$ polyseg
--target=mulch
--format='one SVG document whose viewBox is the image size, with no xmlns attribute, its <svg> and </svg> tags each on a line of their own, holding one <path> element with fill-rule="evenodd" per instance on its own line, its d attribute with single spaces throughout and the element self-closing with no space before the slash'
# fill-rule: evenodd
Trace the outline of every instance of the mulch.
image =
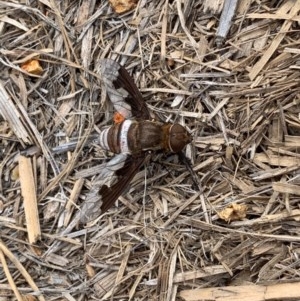
<svg viewBox="0 0 300 301">
<path fill-rule="evenodd" d="M 295 0 L 276 1 L 266 0 L 217 1 L 183 0 L 128 1 L 128 12 L 116 13 L 115 1 L 40 1 L 0 1 L 0 277 L 0 300 L 9 300 L 292 300 L 300 300 L 300 187 L 300 49 L 300 2 Z M 183 151 L 189 163 L 184 164 L 177 155 L 154 152 L 113 207 L 93 220 L 81 224 L 79 217 L 82 207 L 97 175 L 94 171 L 114 155 L 99 147 L 95 140 L 102 127 L 113 122 L 113 109 L 103 87 L 99 65 L 102 58 L 115 59 L 128 70 L 141 92 L 150 111 L 161 120 L 180 123 L 192 134 L 193 140 Z"/>
</svg>

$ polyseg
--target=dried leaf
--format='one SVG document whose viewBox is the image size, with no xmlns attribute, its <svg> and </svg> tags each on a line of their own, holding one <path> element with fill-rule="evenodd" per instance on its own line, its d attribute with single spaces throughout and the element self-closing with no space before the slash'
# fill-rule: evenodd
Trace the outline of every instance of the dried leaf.
<svg viewBox="0 0 300 301">
<path fill-rule="evenodd" d="M 25 62 L 27 63 L 22 64 L 21 68 L 31 74 L 37 75 L 41 75 L 43 71 L 43 69 L 40 64 L 38 60 L 34 59 L 32 60 Z"/>
<path fill-rule="evenodd" d="M 223 210 L 222 211 L 217 213 L 219 217 L 227 222 L 229 222 L 237 220 L 241 220 L 246 217 L 247 206 L 246 205 L 233 203 L 234 204 L 231 204 Z"/>
<path fill-rule="evenodd" d="M 115 11 L 116 13 L 121 14 L 126 12 L 136 7 L 138 0 L 109 0 L 110 3 L 112 7 Z"/>
</svg>

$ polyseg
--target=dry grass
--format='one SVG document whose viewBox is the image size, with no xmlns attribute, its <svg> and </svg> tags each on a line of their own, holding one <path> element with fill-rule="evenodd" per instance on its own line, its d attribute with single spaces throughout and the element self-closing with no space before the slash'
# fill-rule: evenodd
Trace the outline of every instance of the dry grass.
<svg viewBox="0 0 300 301">
<path fill-rule="evenodd" d="M 193 300 L 300 300 L 300 290 L 300 207 L 299 171 L 300 167 L 300 50 L 300 1 L 242 0 L 236 10 L 227 36 L 216 38 L 220 30 L 220 15 L 223 3 L 216 1 L 179 0 L 159 1 L 141 0 L 135 10 L 122 15 L 115 14 L 107 1 L 0 1 L 0 180 L 0 267 L 0 300 Z M 112 109 L 101 90 L 101 78 L 97 72 L 100 59 L 105 57 L 117 59 L 132 73 L 150 109 L 163 120 L 180 122 L 192 132 L 195 141 L 185 149 L 201 186 L 195 186 L 191 175 L 175 156 L 156 154 L 136 176 L 129 188 L 116 205 L 88 226 L 77 223 L 81 205 L 92 184 L 93 177 L 75 178 L 75 172 L 97 165 L 107 158 L 108 154 L 86 139 L 112 119 Z M 42 73 L 34 76 L 21 69 L 22 64 L 34 57 L 38 57 L 43 69 Z M 242 205 L 246 212 L 233 221 L 231 214 L 227 222 L 220 218 L 220 211 L 231 206 Z M 52 148 L 67 142 L 74 137 L 80 137 L 73 152 L 54 154 Z"/>
</svg>

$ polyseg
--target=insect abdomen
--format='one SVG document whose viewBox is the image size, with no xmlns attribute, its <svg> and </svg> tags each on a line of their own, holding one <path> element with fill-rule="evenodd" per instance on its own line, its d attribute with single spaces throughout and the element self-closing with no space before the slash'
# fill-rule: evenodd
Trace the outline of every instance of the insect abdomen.
<svg viewBox="0 0 300 301">
<path fill-rule="evenodd" d="M 100 134 L 99 144 L 103 149 L 108 150 L 112 152 L 117 154 L 120 153 L 132 153 L 133 148 L 132 147 L 129 136 L 136 124 L 137 123 L 131 120 L 126 120 L 121 123 L 117 124 L 116 124 L 103 130 Z"/>
</svg>

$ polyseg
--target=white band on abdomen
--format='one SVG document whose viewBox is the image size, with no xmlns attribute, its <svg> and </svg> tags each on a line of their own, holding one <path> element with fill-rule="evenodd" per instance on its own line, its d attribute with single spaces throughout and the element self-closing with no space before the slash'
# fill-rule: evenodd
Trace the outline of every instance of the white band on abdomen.
<svg viewBox="0 0 300 301">
<path fill-rule="evenodd" d="M 121 153 L 130 153 L 129 147 L 128 144 L 128 132 L 131 125 L 132 124 L 132 120 L 125 120 L 122 124 L 122 126 L 120 134 L 120 147 Z"/>
<path fill-rule="evenodd" d="M 107 128 L 101 131 L 99 141 L 100 146 L 104 149 L 107 150 L 111 151 L 108 144 L 108 132 L 110 128 L 110 127 Z"/>
</svg>

